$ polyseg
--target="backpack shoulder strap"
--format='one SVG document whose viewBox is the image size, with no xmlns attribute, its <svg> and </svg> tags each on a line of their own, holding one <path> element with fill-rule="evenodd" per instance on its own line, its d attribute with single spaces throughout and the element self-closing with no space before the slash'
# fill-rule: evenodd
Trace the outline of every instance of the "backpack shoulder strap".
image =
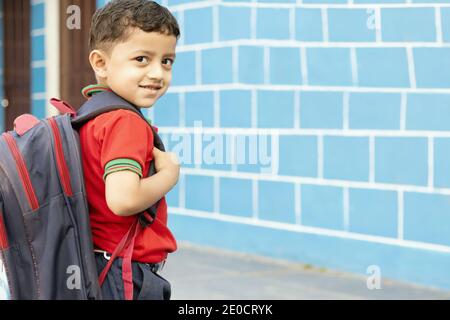
<svg viewBox="0 0 450 320">
<path fill-rule="evenodd" d="M 147 120 L 139 109 L 135 106 L 120 97 L 111 91 L 103 91 L 105 92 L 98 93 L 94 95 L 82 105 L 71 121 L 73 128 L 77 130 L 84 124 L 90 120 L 104 113 L 121 109 L 129 110 L 139 115 L 151 128 L 153 135 L 153 143 L 155 147 L 162 151 L 166 151 L 164 145 L 160 137 L 151 124 L 147 122 Z M 158 201 L 147 210 L 139 215 L 139 221 L 142 226 L 146 227 L 153 223 L 156 216 L 159 201 Z M 151 160 L 148 176 L 155 174 L 156 172 L 155 162 Z"/>
<path fill-rule="evenodd" d="M 74 128 L 80 128 L 84 124 L 90 120 L 104 113 L 109 112 L 114 110 L 123 109 L 129 110 L 137 114 L 146 121 L 145 117 L 143 115 L 139 109 L 119 96 L 114 93 L 110 91 L 103 91 L 105 92 L 98 93 L 94 95 L 87 101 L 81 106 L 76 115 L 72 120 L 72 124 Z"/>
<path fill-rule="evenodd" d="M 77 130 L 90 120 L 91 120 L 100 115 L 112 111 L 122 109 L 128 110 L 133 112 L 140 116 L 145 122 L 149 124 L 153 134 L 154 140 L 154 144 L 160 151 L 165 151 L 164 146 L 154 127 L 147 122 L 147 120 L 140 110 L 135 106 L 122 98 L 113 92 L 109 91 L 103 91 L 105 92 L 98 93 L 94 95 L 82 105 L 76 114 L 72 119 L 72 127 Z"/>
<path fill-rule="evenodd" d="M 136 238 L 143 229 L 150 226 L 156 218 L 157 210 L 160 202 L 158 201 L 145 211 L 140 213 L 128 231 L 124 236 L 114 251 L 108 263 L 99 276 L 99 282 L 101 286 L 114 260 L 120 253 L 124 252 L 122 264 L 122 277 L 124 285 L 124 295 L 126 300 L 131 300 L 133 296 L 132 267 L 131 268 L 132 255 L 134 248 L 134 243 Z M 154 141 L 154 146 L 163 151 L 165 151 L 162 141 L 154 128 L 147 121 L 139 109 L 135 106 L 126 101 L 111 91 L 106 91 L 96 94 L 81 106 L 77 114 L 72 120 L 72 125 L 74 129 L 78 129 L 85 123 L 99 115 L 111 111 L 121 109 L 129 110 L 136 113 L 150 126 L 153 133 Z M 150 162 L 149 176 L 156 173 L 154 160 Z"/>
</svg>

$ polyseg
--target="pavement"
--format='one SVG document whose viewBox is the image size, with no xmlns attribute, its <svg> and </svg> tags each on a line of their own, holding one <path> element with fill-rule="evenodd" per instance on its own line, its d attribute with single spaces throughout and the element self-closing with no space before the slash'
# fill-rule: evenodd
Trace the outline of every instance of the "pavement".
<svg viewBox="0 0 450 320">
<path fill-rule="evenodd" d="M 358 275 L 319 268 L 313 266 L 240 253 L 232 252 L 221 249 L 200 246 L 182 242 L 176 252 L 171 254 L 161 274 L 172 283 L 172 300 L 344 300 L 414 300 L 421 299 L 450 300 L 450 292 L 386 279 L 382 279 L 380 289 L 369 290 L 366 283 L 368 279 L 363 275 Z"/>
</svg>

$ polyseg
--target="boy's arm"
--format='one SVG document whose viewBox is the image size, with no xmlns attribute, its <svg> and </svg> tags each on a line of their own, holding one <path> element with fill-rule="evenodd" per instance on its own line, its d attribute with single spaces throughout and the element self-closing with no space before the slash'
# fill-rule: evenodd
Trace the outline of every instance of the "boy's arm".
<svg viewBox="0 0 450 320">
<path fill-rule="evenodd" d="M 173 186 L 177 183 L 179 174 L 179 164 L 170 153 L 160 151 L 154 147 L 154 152 L 155 164 L 157 173 L 147 178 L 140 179 L 139 175 L 132 171 L 120 171 L 111 173 L 106 176 L 105 185 L 105 195 L 107 204 L 110 210 L 117 215 L 122 216 L 128 216 L 137 214 L 149 208 L 171 190 Z"/>
<path fill-rule="evenodd" d="M 170 160 L 170 153 L 163 152 L 153 147 L 152 130 L 137 114 L 128 110 L 118 110 L 99 116 L 96 120 L 98 127 L 94 133 L 101 146 L 100 163 L 104 170 L 105 192 L 106 203 L 112 212 L 120 216 L 128 216 L 137 214 L 149 208 L 160 199 L 175 185 L 178 178 L 179 166 Z M 148 152 L 152 152 L 155 164 L 156 174 L 150 177 L 142 179 L 145 162 L 148 157 Z"/>
</svg>

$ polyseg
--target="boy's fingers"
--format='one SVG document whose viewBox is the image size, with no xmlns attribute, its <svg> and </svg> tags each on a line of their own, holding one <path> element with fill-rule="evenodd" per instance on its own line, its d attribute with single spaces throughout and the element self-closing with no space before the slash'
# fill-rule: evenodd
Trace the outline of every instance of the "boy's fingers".
<svg viewBox="0 0 450 320">
<path fill-rule="evenodd" d="M 169 154 L 171 161 L 175 164 L 180 165 L 180 162 L 178 157 L 175 153 L 171 152 Z"/>
<path fill-rule="evenodd" d="M 154 146 L 153 151 L 154 155 L 156 153 L 161 153 L 162 151 L 155 147 Z"/>
<path fill-rule="evenodd" d="M 168 156 L 171 161 L 176 164 L 180 164 L 179 158 L 178 157 L 175 153 L 171 152 L 165 152 Z M 156 158 L 159 154 L 165 153 L 164 152 L 155 147 L 153 149 L 153 153 Z"/>
</svg>

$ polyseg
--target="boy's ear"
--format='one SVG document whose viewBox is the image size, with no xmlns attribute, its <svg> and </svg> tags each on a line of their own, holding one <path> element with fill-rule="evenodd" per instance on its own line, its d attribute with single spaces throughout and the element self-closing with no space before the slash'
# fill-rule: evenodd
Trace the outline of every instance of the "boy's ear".
<svg viewBox="0 0 450 320">
<path fill-rule="evenodd" d="M 107 69 L 106 60 L 107 58 L 105 53 L 99 50 L 92 50 L 89 56 L 89 60 L 92 67 L 95 73 L 98 78 L 106 78 L 106 73 Z"/>
</svg>

